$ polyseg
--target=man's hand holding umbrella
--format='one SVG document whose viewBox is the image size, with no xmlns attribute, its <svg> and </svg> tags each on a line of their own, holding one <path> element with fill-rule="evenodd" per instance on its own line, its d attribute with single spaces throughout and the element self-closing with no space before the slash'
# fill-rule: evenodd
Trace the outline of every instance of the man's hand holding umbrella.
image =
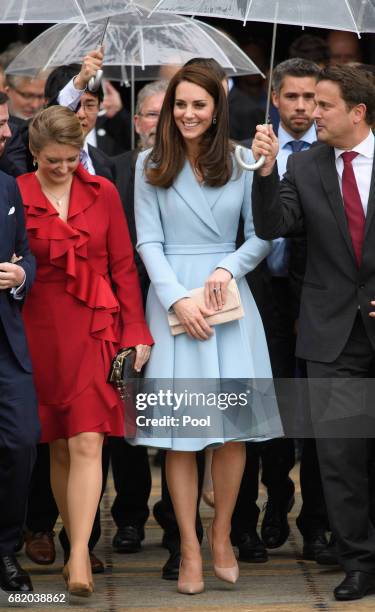
<svg viewBox="0 0 375 612">
<path fill-rule="evenodd" d="M 265 157 L 265 161 L 262 167 L 258 171 L 261 176 L 267 176 L 272 173 L 276 160 L 279 149 L 279 145 L 278 140 L 274 132 L 271 124 L 266 125 L 258 125 L 256 128 L 256 133 L 252 145 L 252 149 L 254 157 L 257 161 L 263 154 Z"/>
<path fill-rule="evenodd" d="M 97 71 L 102 69 L 104 56 L 103 49 L 101 46 L 101 48 L 88 52 L 85 56 L 82 63 L 81 69 L 79 73 L 74 80 L 74 85 L 76 89 L 82 90 L 86 89 L 90 79 L 96 75 Z"/>
</svg>

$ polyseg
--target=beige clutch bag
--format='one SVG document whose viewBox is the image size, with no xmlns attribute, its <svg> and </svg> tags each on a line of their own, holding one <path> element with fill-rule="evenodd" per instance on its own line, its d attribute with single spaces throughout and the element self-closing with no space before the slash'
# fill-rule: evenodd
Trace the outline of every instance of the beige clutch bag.
<svg viewBox="0 0 375 612">
<path fill-rule="evenodd" d="M 222 309 L 204 318 L 210 326 L 217 325 L 240 319 L 244 316 L 244 313 L 237 284 L 234 278 L 232 278 L 228 285 L 226 302 Z M 176 315 L 172 311 L 168 313 L 168 321 L 172 335 L 177 335 L 185 332 L 184 328 L 180 323 Z M 189 293 L 191 298 L 200 306 L 205 307 L 204 292 L 204 287 L 200 287 L 192 290 Z"/>
</svg>

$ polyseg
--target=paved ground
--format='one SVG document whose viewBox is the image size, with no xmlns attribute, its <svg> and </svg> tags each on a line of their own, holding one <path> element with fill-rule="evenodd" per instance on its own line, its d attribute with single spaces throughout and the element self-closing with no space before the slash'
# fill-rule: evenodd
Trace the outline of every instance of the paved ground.
<svg viewBox="0 0 375 612">
<path fill-rule="evenodd" d="M 112 494 L 111 485 L 103 501 L 102 537 L 95 551 L 106 563 L 106 573 L 95 578 L 95 594 L 88 600 L 71 598 L 70 605 L 77 611 L 95 609 L 104 612 L 154 612 L 158 610 L 165 612 L 265 612 L 333 612 L 344 611 L 367 612 L 375 610 L 375 595 L 364 598 L 361 602 L 341 603 L 333 601 L 332 590 L 342 577 L 339 569 L 324 569 L 311 562 L 304 561 L 299 558 L 301 539 L 295 525 L 300 499 L 297 470 L 294 474 L 297 491 L 297 503 L 290 514 L 291 536 L 283 547 L 271 553 L 269 562 L 264 564 L 240 564 L 240 581 L 233 587 L 227 586 L 215 578 L 212 572 L 206 542 L 203 543 L 206 591 L 202 594 L 193 596 L 180 595 L 176 591 L 176 583 L 162 580 L 160 574 L 161 568 L 167 557 L 167 552 L 160 546 L 161 531 L 152 517 L 147 521 L 146 538 L 141 552 L 133 555 L 120 555 L 112 552 L 111 541 L 115 530 L 109 511 Z M 21 552 L 20 562 L 31 572 L 36 593 L 64 593 L 61 571 L 62 567 L 62 557 L 60 549 L 55 564 L 47 567 L 36 566 Z M 153 468 L 153 486 L 151 504 L 160 497 L 160 480 L 158 468 Z M 62 610 L 64 606 L 51 603 L 42 607 L 36 604 L 28 605 L 36 612 L 40 610 Z M 202 503 L 202 515 L 204 524 L 208 523 L 212 510 Z M 4 598 L 0 600 L 0 610 L 8 610 L 8 606 Z M 259 503 L 264 503 L 263 491 Z"/>
</svg>

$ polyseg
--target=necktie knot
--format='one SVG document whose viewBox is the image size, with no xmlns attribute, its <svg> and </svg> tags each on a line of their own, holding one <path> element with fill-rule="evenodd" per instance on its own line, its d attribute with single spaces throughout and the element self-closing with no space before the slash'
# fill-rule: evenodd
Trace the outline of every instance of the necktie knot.
<svg viewBox="0 0 375 612">
<path fill-rule="evenodd" d="M 288 142 L 288 144 L 291 148 L 293 152 L 293 153 L 300 152 L 303 148 L 305 145 L 305 141 L 301 140 L 292 140 Z"/>
<path fill-rule="evenodd" d="M 342 153 L 341 156 L 345 165 L 352 162 L 355 157 L 357 157 L 358 153 L 359 152 L 350 151 L 349 151 Z"/>
</svg>

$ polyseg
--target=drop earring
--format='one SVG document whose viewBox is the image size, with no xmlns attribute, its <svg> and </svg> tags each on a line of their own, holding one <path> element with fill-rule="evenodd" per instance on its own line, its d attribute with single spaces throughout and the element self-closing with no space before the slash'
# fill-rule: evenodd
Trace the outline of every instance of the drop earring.
<svg viewBox="0 0 375 612">
<path fill-rule="evenodd" d="M 215 115 L 212 119 L 212 125 L 216 125 L 217 119 Z"/>
<path fill-rule="evenodd" d="M 33 161 L 33 166 L 36 167 L 38 166 L 38 163 L 36 158 L 34 158 Z"/>
</svg>

